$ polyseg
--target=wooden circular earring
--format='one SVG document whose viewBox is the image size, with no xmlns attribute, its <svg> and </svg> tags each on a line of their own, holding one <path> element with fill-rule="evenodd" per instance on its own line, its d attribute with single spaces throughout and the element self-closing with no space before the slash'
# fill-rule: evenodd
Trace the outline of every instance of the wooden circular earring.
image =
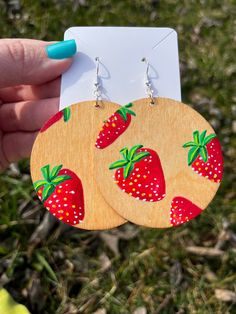
<svg viewBox="0 0 236 314">
<path fill-rule="evenodd" d="M 95 104 L 94 101 L 87 101 L 78 103 L 64 109 L 47 121 L 41 129 L 34 144 L 31 156 L 31 173 L 33 184 L 39 198 L 47 209 L 57 218 L 65 223 L 79 228 L 92 230 L 107 229 L 118 226 L 126 222 L 104 199 L 96 183 L 94 170 L 101 165 L 95 164 L 94 155 L 94 144 L 102 122 L 121 106 L 101 99 L 101 87 L 98 74 L 99 68 L 99 59 L 96 57 L 96 79 L 94 84 Z"/>
<path fill-rule="evenodd" d="M 126 130 L 109 145 L 98 147 L 95 151 L 95 163 L 99 165 L 95 170 L 95 178 L 101 192 L 106 200 L 121 216 L 130 221 L 137 224 L 150 227 L 163 228 L 178 226 L 198 216 L 207 206 L 214 196 L 221 182 L 223 173 L 223 160 L 220 143 L 212 127 L 201 115 L 189 106 L 178 101 L 166 98 L 154 98 L 150 79 L 148 75 L 149 64 L 145 58 L 147 66 L 145 76 L 146 91 L 149 97 L 134 101 L 130 104 L 134 117 Z M 119 123 L 114 128 L 118 134 L 123 126 Z M 103 131 L 99 133 L 98 139 L 102 138 Z"/>
</svg>

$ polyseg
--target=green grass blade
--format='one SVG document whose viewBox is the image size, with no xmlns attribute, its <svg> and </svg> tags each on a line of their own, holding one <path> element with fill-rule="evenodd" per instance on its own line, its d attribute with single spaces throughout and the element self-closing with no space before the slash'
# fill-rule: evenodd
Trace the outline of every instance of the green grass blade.
<svg viewBox="0 0 236 314">
<path fill-rule="evenodd" d="M 39 262 L 45 269 L 48 273 L 51 278 L 52 279 L 56 282 L 58 282 L 58 281 L 57 277 L 55 273 L 51 267 L 50 265 L 45 258 L 41 253 L 37 252 L 36 255 L 37 258 Z"/>
</svg>

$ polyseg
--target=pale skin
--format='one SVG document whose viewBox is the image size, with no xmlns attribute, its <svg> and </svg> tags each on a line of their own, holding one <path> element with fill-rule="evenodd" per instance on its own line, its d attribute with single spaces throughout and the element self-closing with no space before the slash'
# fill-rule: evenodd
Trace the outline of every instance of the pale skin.
<svg viewBox="0 0 236 314">
<path fill-rule="evenodd" d="M 48 59 L 45 49 L 46 46 L 52 44 L 52 42 L 48 42 L 26 39 L 1 39 L 0 42 L 0 171 L 4 170 L 11 163 L 30 156 L 32 146 L 39 130 L 48 119 L 58 111 L 59 104 L 60 84 L 60 80 L 61 74 L 69 68 L 73 59 L 56 60 Z"/>
</svg>

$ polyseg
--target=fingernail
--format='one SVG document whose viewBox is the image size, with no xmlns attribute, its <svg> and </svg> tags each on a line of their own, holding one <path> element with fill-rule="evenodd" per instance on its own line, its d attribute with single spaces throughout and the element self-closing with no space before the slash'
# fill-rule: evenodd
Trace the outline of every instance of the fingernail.
<svg viewBox="0 0 236 314">
<path fill-rule="evenodd" d="M 54 59 L 64 59 L 72 57 L 74 55 L 75 55 L 77 49 L 76 47 L 76 43 L 74 39 L 70 40 L 63 41 L 55 44 L 50 45 L 46 47 L 46 51 L 49 58 Z"/>
</svg>

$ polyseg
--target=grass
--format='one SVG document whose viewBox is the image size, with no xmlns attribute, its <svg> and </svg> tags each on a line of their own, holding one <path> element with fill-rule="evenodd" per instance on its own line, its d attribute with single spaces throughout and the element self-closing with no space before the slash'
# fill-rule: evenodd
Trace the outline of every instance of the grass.
<svg viewBox="0 0 236 314">
<path fill-rule="evenodd" d="M 65 29 L 74 25 L 166 26 L 175 28 L 179 35 L 179 48 L 180 54 L 183 102 L 189 103 L 210 121 L 218 134 L 223 146 L 225 161 L 225 176 L 217 196 L 202 216 L 175 230 L 159 230 L 137 227 L 130 224 L 108 232 L 94 232 L 80 231 L 64 227 L 47 216 L 36 198 L 31 185 L 28 162 L 24 161 L 19 164 L 19 173 L 11 169 L 2 174 L 0 180 L 0 284 L 7 288 L 18 302 L 24 303 L 32 313 L 58 314 L 67 313 L 94 313 L 100 309 L 100 313 L 127 314 L 144 307 L 148 313 L 236 313 L 236 304 L 232 301 L 227 302 L 215 295 L 216 289 L 225 289 L 236 293 L 236 234 L 236 165 L 234 157 L 236 153 L 236 143 L 234 123 L 236 123 L 235 68 L 235 19 L 236 7 L 234 1 L 177 1 L 137 0 L 117 1 L 113 0 L 93 1 L 80 0 L 68 1 L 4 1 L 0 1 L 0 27 L 2 37 L 25 37 L 49 40 L 61 40 Z M 209 248 L 208 253 L 200 251 L 192 254 L 190 246 Z M 43 229 L 35 234 L 35 230 L 40 225 Z M 114 245 L 114 239 L 118 246 Z"/>
</svg>

